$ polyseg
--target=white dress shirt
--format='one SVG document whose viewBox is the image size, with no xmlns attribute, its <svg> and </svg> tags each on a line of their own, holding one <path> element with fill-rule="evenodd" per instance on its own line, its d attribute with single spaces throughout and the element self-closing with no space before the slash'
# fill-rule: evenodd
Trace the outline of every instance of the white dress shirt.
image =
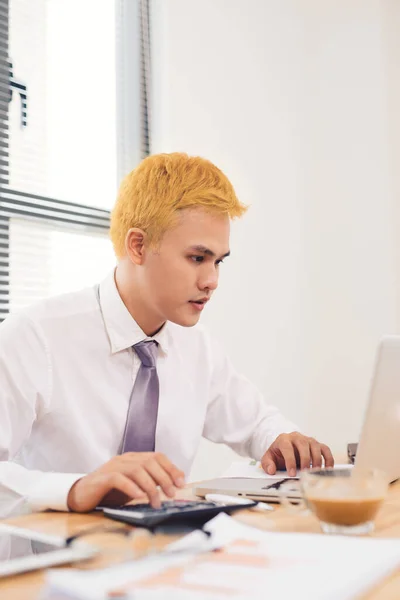
<svg viewBox="0 0 400 600">
<path fill-rule="evenodd" d="M 131 316 L 120 297 L 112 273 L 99 285 L 99 299 L 96 289 L 92 288 L 47 299 L 7 318 L 0 328 L 0 513 L 24 502 L 29 508 L 67 510 L 66 501 L 69 489 L 77 479 L 97 468 L 117 454 L 123 435 L 131 391 L 141 362 L 131 347 L 147 337 Z M 267 404 L 259 390 L 243 376 L 237 373 L 222 350 L 201 326 L 186 328 L 168 322 L 154 337 L 158 344 L 157 368 L 160 388 L 155 447 L 188 475 L 202 435 L 210 440 L 227 444 L 239 454 L 259 459 L 279 434 L 296 430 L 296 426 L 284 418 L 275 407 Z"/>
</svg>

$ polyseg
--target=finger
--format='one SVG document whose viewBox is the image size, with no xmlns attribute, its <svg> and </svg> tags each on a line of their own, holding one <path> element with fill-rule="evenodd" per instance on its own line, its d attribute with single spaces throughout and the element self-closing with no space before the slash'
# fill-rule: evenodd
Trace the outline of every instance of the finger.
<svg viewBox="0 0 400 600">
<path fill-rule="evenodd" d="M 152 478 L 162 489 L 167 496 L 173 498 L 175 495 L 176 489 L 174 485 L 173 481 L 170 475 L 164 469 L 159 462 L 158 462 L 154 458 L 147 462 L 143 464 L 144 467 L 147 472 Z"/>
<path fill-rule="evenodd" d="M 288 471 L 289 476 L 296 476 L 296 462 L 294 449 L 292 443 L 289 441 L 281 441 L 279 447 L 279 449 L 284 459 L 285 463 L 286 470 Z"/>
<path fill-rule="evenodd" d="M 334 460 L 333 456 L 329 447 L 324 444 L 321 444 L 321 451 L 323 458 L 324 456 L 325 467 L 333 467 L 334 465 Z"/>
<path fill-rule="evenodd" d="M 315 440 L 312 440 L 310 444 L 311 455 L 312 467 L 320 468 L 322 465 L 322 449 L 321 445 Z"/>
<path fill-rule="evenodd" d="M 71 489 L 68 495 L 68 505 L 69 509 L 75 512 L 87 512 L 94 509 L 111 490 L 117 490 L 126 496 L 127 500 L 143 498 L 145 495 L 139 487 L 127 477 L 119 473 L 114 472 L 105 474 L 91 474 L 82 478 Z"/>
<path fill-rule="evenodd" d="M 273 451 L 270 448 L 264 455 L 262 458 L 261 463 L 262 466 L 264 471 L 270 475 L 274 475 L 276 473 L 277 467 Z"/>
<path fill-rule="evenodd" d="M 172 479 L 174 484 L 178 487 L 184 487 L 185 483 L 185 476 L 184 472 L 177 468 L 164 454 L 160 453 L 155 453 L 154 457 L 155 457 L 158 462 L 162 467 L 170 476 Z"/>
<path fill-rule="evenodd" d="M 161 503 L 160 494 L 156 483 L 150 475 L 146 471 L 141 465 L 131 473 L 130 478 L 138 485 L 140 489 L 144 491 L 148 497 L 149 501 L 153 508 L 161 508 Z"/>
<path fill-rule="evenodd" d="M 104 475 L 103 488 L 103 494 L 115 489 L 123 493 L 133 499 L 141 498 L 145 497 L 144 491 L 134 482 L 128 477 L 121 473 L 115 472 L 108 474 Z M 101 488 L 101 485 L 98 486 Z"/>
<path fill-rule="evenodd" d="M 103 496 L 100 501 L 99 504 L 103 506 L 114 507 L 118 507 L 124 505 L 132 500 L 147 500 L 146 494 L 127 477 L 119 472 L 117 477 L 106 486 L 108 490 Z M 138 490 L 128 494 L 129 488 L 128 489 L 129 483 L 133 484 Z M 123 480 L 118 476 L 122 475 Z M 112 485 L 111 489 L 108 489 Z"/>
<path fill-rule="evenodd" d="M 310 446 L 309 441 L 303 438 L 297 439 L 299 440 L 294 439 L 292 443 L 297 451 L 299 459 L 298 458 L 298 463 L 301 469 L 301 470 L 309 468 L 311 459 Z"/>
</svg>

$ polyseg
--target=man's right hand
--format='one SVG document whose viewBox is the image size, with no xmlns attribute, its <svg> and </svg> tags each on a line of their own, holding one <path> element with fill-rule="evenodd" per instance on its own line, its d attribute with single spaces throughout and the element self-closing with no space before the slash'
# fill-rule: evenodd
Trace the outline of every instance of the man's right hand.
<svg viewBox="0 0 400 600">
<path fill-rule="evenodd" d="M 161 504 L 159 486 L 167 497 L 173 498 L 177 488 L 182 488 L 185 484 L 184 473 L 172 464 L 166 456 L 160 453 L 149 452 L 137 453 L 132 452 L 116 456 L 93 472 L 76 481 L 68 493 L 67 503 L 70 510 L 76 512 L 89 512 L 99 505 L 108 506 L 120 506 L 133 499 L 148 499 L 154 508 L 159 508 Z"/>
</svg>

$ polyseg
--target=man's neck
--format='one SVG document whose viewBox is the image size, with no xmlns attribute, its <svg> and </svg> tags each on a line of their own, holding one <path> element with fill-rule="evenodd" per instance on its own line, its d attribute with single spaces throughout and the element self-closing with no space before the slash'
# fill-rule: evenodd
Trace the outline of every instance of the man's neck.
<svg viewBox="0 0 400 600">
<path fill-rule="evenodd" d="M 150 337 L 155 336 L 166 323 L 158 320 L 149 314 L 149 310 L 145 305 L 143 299 L 134 283 L 133 277 L 129 276 L 121 263 L 119 264 L 115 270 L 114 277 L 117 290 L 124 304 L 132 317 L 145 334 Z"/>
</svg>

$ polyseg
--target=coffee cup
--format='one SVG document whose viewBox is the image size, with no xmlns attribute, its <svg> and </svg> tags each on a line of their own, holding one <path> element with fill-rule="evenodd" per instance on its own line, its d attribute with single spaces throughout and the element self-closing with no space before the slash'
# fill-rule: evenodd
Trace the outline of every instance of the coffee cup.
<svg viewBox="0 0 400 600">
<path fill-rule="evenodd" d="M 281 488 L 281 503 L 292 510 L 300 510 L 309 509 L 318 519 L 323 532 L 330 533 L 353 535 L 361 535 L 371 533 L 374 529 L 376 515 L 387 493 L 388 485 L 388 478 L 385 473 L 374 469 L 362 471 L 355 468 L 315 468 L 301 471 L 299 481 L 288 481 Z M 294 487 L 298 493 L 299 487 L 303 500 L 294 505 L 289 496 L 293 496 Z"/>
</svg>

